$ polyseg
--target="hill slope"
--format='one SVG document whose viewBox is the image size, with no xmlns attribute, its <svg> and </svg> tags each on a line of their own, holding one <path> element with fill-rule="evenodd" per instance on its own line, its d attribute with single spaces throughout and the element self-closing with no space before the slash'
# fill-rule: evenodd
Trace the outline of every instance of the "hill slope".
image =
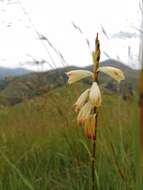
<svg viewBox="0 0 143 190">
<path fill-rule="evenodd" d="M 65 85 L 67 80 L 67 76 L 65 74 L 66 71 L 77 69 L 82 69 L 78 67 L 74 67 L 70 67 L 62 68 L 45 72 L 39 73 L 33 73 L 27 74 L 23 76 L 16 77 L 11 80 L 1 80 L 0 83 L 0 103 L 4 105 L 12 105 L 20 102 L 24 99 L 30 98 L 46 93 L 44 92 L 49 92 L 50 90 L 60 86 Z M 126 80 L 120 83 L 120 92 L 124 95 L 129 94 L 133 94 L 133 91 L 136 90 L 138 77 L 139 77 L 139 71 L 134 70 L 128 67 L 121 63 L 114 60 L 109 60 L 102 62 L 101 65 L 104 66 L 108 65 L 117 67 L 123 70 L 125 74 L 126 78 Z M 108 77 L 101 73 L 100 78 L 100 84 L 106 88 L 106 89 L 110 89 L 112 91 L 117 91 L 117 83 L 114 81 L 109 77 Z M 88 79 L 84 79 L 83 82 L 89 84 L 91 81 Z M 92 66 L 90 66 L 83 68 L 85 69 L 92 70 Z"/>
<path fill-rule="evenodd" d="M 24 75 L 31 72 L 31 71 L 28 70 L 23 68 L 12 68 L 0 67 L 0 79 L 3 79 L 7 76 L 19 76 Z"/>
</svg>

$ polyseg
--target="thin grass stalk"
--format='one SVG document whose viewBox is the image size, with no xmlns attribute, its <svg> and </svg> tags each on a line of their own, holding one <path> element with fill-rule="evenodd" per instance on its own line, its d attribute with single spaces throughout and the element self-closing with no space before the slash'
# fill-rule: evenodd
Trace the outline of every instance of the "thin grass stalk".
<svg viewBox="0 0 143 190">
<path fill-rule="evenodd" d="M 143 28 L 143 2 L 142 0 L 140 4 L 141 14 L 142 19 L 141 24 L 141 33 L 140 46 L 139 55 L 139 59 L 141 66 L 140 78 L 139 83 L 139 108 L 140 116 L 139 114 L 140 118 L 140 127 L 139 131 L 140 135 L 140 169 L 139 173 L 140 177 L 139 184 L 140 182 L 140 189 L 142 189 L 143 183 L 143 172 L 141 167 L 143 163 L 143 34 L 142 36 Z"/>
<path fill-rule="evenodd" d="M 112 142 L 110 142 L 110 144 L 113 155 L 115 166 L 118 173 L 123 182 L 126 186 L 128 189 L 129 190 L 133 190 L 133 188 L 126 177 L 125 173 L 123 168 L 121 168 L 120 163 L 118 161 L 115 150 L 114 146 Z"/>
<path fill-rule="evenodd" d="M 140 173 L 141 177 L 140 175 L 140 184 L 142 189 L 143 183 L 143 174 L 142 167 L 141 167 L 143 163 L 143 59 L 142 61 L 142 67 L 140 77 L 139 95 L 139 99 L 140 115 L 140 154 L 141 158 L 140 162 L 141 160 L 140 167 L 140 171 L 141 169 Z"/>
<path fill-rule="evenodd" d="M 140 78 L 140 99 L 139 103 L 140 107 L 140 138 L 141 148 L 142 154 L 143 152 L 143 69 L 142 67 Z"/>
<path fill-rule="evenodd" d="M 98 113 L 96 106 L 94 109 L 95 118 L 95 122 L 94 135 L 92 147 L 92 161 L 91 166 L 92 182 L 92 190 L 95 190 L 96 186 L 96 182 L 95 184 L 96 178 L 96 145 L 97 133 L 97 129 Z M 93 81 L 96 82 L 98 82 L 98 73 L 97 71 L 99 67 L 100 55 L 100 44 L 98 38 L 98 32 L 96 37 L 95 44 L 95 54 L 93 51 L 93 58 L 94 68 L 93 66 L 94 77 Z"/>
<path fill-rule="evenodd" d="M 140 80 L 139 83 L 139 98 L 140 114 L 140 140 L 141 150 L 143 153 L 143 37 L 141 32 L 140 47 L 139 54 L 139 58 L 141 66 Z M 142 33 L 143 31 L 143 11 L 142 13 L 143 9 L 143 0 L 140 5 L 141 11 L 142 15 L 141 13 L 142 18 L 141 27 Z"/>
</svg>

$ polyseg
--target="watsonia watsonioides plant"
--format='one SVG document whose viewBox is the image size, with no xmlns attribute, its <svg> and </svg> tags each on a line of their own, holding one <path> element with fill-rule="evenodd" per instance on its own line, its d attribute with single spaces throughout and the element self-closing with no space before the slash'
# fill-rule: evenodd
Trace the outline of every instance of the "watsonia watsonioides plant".
<svg viewBox="0 0 143 190">
<path fill-rule="evenodd" d="M 92 52 L 93 66 L 93 72 L 91 72 L 87 70 L 73 70 L 66 73 L 69 79 L 68 78 L 68 83 L 71 84 L 76 82 L 87 77 L 91 77 L 93 82 L 92 83 L 91 87 L 86 90 L 81 94 L 77 100 L 74 105 L 75 106 L 75 110 L 78 114 L 77 119 L 77 123 L 83 126 L 85 134 L 88 138 L 93 140 L 92 167 L 92 171 L 93 189 L 95 189 L 95 182 L 94 184 L 95 178 L 95 160 L 96 140 L 97 121 L 98 115 L 98 108 L 101 106 L 102 100 L 101 94 L 98 83 L 98 76 L 100 72 L 102 72 L 108 75 L 119 82 L 125 79 L 123 72 L 119 69 L 115 67 L 107 66 L 100 66 L 100 43 L 98 37 L 98 33 L 95 42 L 95 51 Z"/>
</svg>

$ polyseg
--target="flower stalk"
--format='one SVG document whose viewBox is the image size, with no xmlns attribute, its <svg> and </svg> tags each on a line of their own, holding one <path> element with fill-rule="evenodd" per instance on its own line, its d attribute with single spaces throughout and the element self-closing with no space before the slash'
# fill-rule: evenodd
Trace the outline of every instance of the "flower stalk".
<svg viewBox="0 0 143 190">
<path fill-rule="evenodd" d="M 92 190 L 95 190 L 95 186 L 96 172 L 96 147 L 97 131 L 97 125 L 98 115 L 97 108 L 95 105 L 94 110 L 95 120 L 94 131 L 94 135 L 92 149 L 92 161 L 91 165 L 92 177 Z M 99 67 L 100 55 L 100 43 L 98 37 L 98 32 L 96 37 L 95 44 L 95 53 L 94 50 L 92 54 L 93 58 L 93 62 L 94 68 L 93 66 L 94 77 L 93 82 L 99 83 L 98 82 L 98 71 Z"/>
</svg>

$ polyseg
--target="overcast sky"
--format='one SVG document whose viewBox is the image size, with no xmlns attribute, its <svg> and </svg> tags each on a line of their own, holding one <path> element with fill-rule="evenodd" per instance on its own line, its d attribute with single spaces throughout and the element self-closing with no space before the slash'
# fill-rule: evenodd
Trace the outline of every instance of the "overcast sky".
<svg viewBox="0 0 143 190">
<path fill-rule="evenodd" d="M 19 66 L 29 66 L 25 64 L 28 60 L 31 64 L 34 59 L 40 61 L 44 59 L 51 65 L 45 64 L 43 68 L 53 68 L 65 65 L 71 65 L 84 66 L 92 63 L 89 49 L 86 43 L 85 39 L 88 38 L 90 43 L 91 51 L 94 47 L 94 40 L 97 32 L 99 33 L 99 37 L 101 42 L 102 60 L 107 59 L 109 55 L 112 58 L 118 59 L 132 66 L 137 66 L 137 59 L 139 43 L 139 35 L 136 29 L 140 27 L 139 0 L 119 0 L 121 1 L 111 0 L 106 1 L 104 0 L 48 0 L 0 0 L 0 66 L 18 67 Z M 57 50 L 61 52 L 67 62 L 62 62 L 55 52 L 45 40 L 40 40 L 37 33 L 44 35 L 55 46 Z M 82 29 L 83 35 L 73 27 L 72 22 L 73 22 Z M 103 32 L 103 27 L 108 36 L 107 38 Z"/>
</svg>

